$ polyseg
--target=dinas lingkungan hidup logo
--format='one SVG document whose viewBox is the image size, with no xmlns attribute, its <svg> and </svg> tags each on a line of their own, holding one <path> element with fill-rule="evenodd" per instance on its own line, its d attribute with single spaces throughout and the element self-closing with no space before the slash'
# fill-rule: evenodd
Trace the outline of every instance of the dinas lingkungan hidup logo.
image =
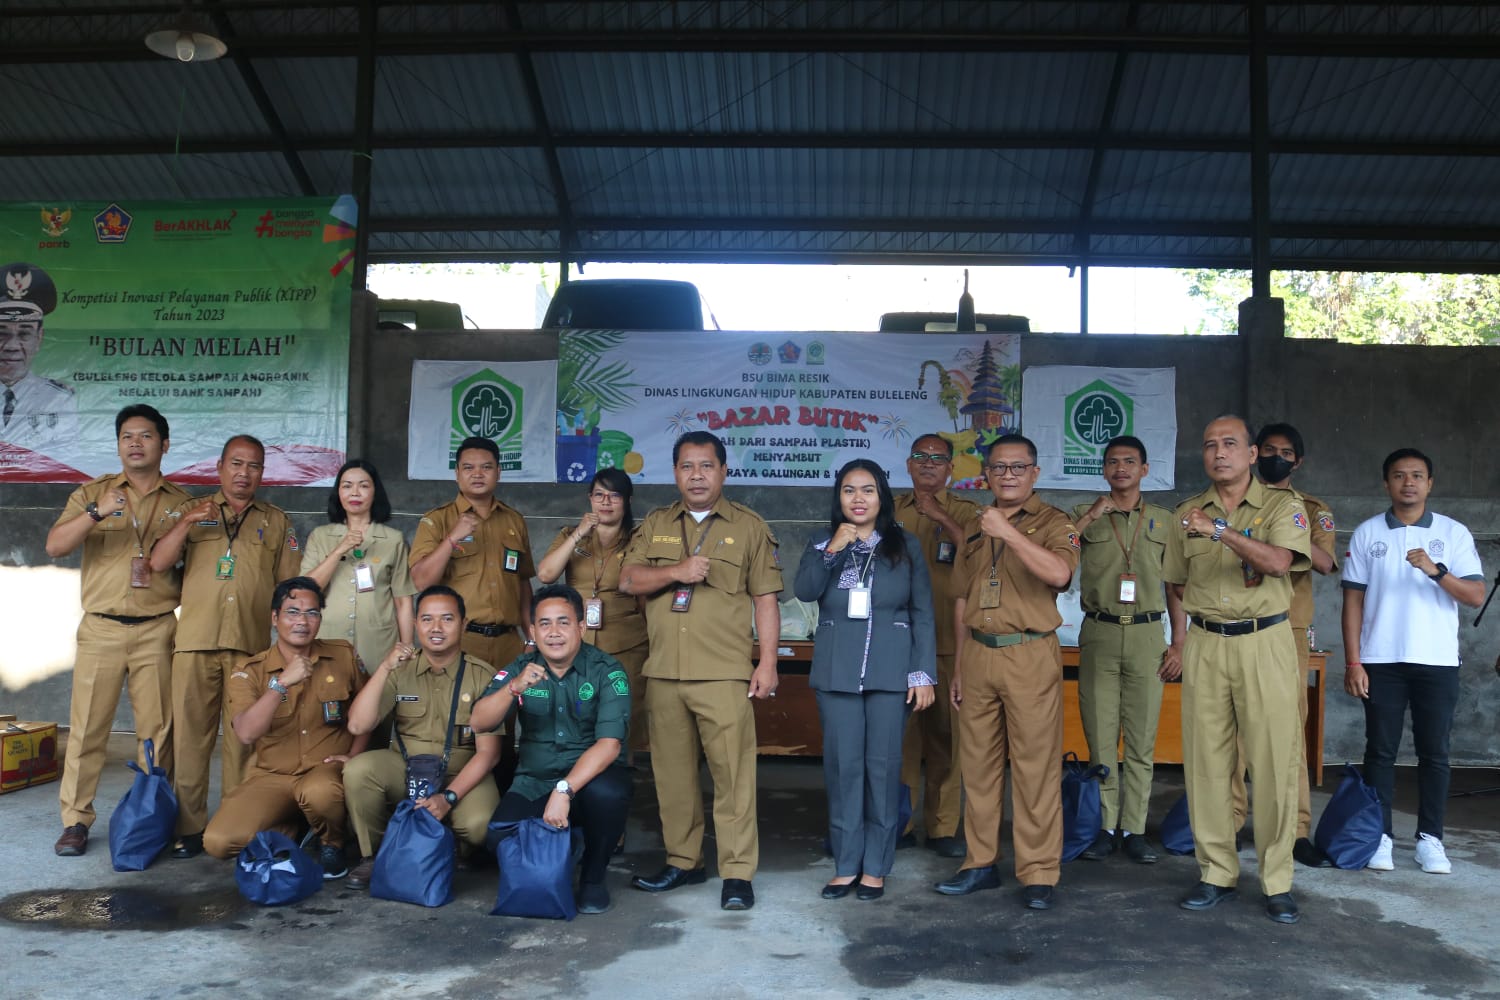
<svg viewBox="0 0 1500 1000">
<path fill-rule="evenodd" d="M 455 468 L 457 446 L 467 437 L 476 436 L 493 440 L 500 449 L 501 471 L 515 471 L 521 469 L 523 393 L 522 388 L 489 369 L 484 369 L 458 382 L 452 390 L 452 407 L 449 467 Z"/>
<path fill-rule="evenodd" d="M 1106 444 L 1113 438 L 1133 431 L 1133 400 L 1108 382 L 1098 379 L 1068 395 L 1064 400 L 1064 430 L 1063 454 L 1064 475 L 1102 475 L 1103 452 Z"/>
</svg>

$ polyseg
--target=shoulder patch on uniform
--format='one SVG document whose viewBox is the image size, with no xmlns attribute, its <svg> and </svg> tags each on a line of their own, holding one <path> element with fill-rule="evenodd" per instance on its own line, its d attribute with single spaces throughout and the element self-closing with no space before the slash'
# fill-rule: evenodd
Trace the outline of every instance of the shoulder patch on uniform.
<svg viewBox="0 0 1500 1000">
<path fill-rule="evenodd" d="M 1080 549 L 1080 542 L 1078 533 L 1075 531 L 1070 531 L 1067 536 L 1068 544 L 1075 549 Z"/>
<path fill-rule="evenodd" d="M 1331 513 L 1325 510 L 1320 512 L 1318 516 L 1318 524 L 1321 529 L 1328 532 L 1333 532 L 1335 529 L 1335 523 Z"/>
<path fill-rule="evenodd" d="M 1301 530 L 1307 530 L 1308 526 L 1308 520 L 1306 514 L 1300 510 L 1294 513 L 1292 520 L 1294 525 Z"/>
<path fill-rule="evenodd" d="M 620 670 L 609 672 L 606 679 L 610 682 L 611 687 L 616 694 L 621 696 L 625 696 L 629 694 L 628 679 L 626 673 Z"/>
</svg>

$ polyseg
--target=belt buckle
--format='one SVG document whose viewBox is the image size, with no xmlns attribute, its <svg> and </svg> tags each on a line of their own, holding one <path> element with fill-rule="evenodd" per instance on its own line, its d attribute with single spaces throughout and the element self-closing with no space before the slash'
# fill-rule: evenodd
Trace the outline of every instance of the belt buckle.
<svg viewBox="0 0 1500 1000">
<path fill-rule="evenodd" d="M 1118 617 L 1118 623 L 1126 626 L 1134 624 L 1134 615 L 1123 615 Z"/>
</svg>

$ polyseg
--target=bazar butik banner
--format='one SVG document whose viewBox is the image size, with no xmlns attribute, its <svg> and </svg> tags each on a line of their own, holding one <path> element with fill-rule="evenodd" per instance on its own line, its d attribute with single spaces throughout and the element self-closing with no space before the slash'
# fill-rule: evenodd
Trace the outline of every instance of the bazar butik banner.
<svg viewBox="0 0 1500 1000">
<path fill-rule="evenodd" d="M 215 465 L 227 438 L 244 432 L 267 445 L 265 484 L 287 485 L 329 484 L 344 458 L 347 413 L 350 277 L 357 223 L 355 200 L 344 195 L 336 198 L 188 202 L 76 201 L 0 205 L 0 482 L 79 482 L 120 468 L 113 418 L 124 405 L 151 404 L 168 419 L 171 443 L 162 468 L 171 480 L 189 484 L 218 483 Z"/>
<path fill-rule="evenodd" d="M 471 435 L 494 440 L 499 448 L 502 482 L 551 482 L 555 481 L 553 419 L 556 407 L 556 361 L 519 362 L 449 361 L 418 360 L 413 363 L 408 438 L 408 478 L 412 480 L 454 480 L 457 446 Z"/>
<path fill-rule="evenodd" d="M 1096 491 L 1106 487 L 1101 474 L 1106 442 L 1120 435 L 1134 435 L 1146 446 L 1150 469 L 1141 486 L 1146 490 L 1169 490 L 1175 487 L 1176 423 L 1175 368 L 1106 368 L 1075 366 L 1041 366 L 1027 368 L 1024 374 L 1024 421 L 1027 435 L 1036 443 L 1041 470 L 1038 487 Z"/>
<path fill-rule="evenodd" d="M 640 483 L 673 483 L 671 446 L 680 433 L 702 430 L 717 434 L 727 446 L 730 484 L 815 485 L 827 483 L 844 463 L 857 457 L 874 460 L 890 473 L 893 487 L 909 486 L 905 463 L 914 439 L 935 431 L 953 443 L 957 486 L 982 487 L 979 450 L 1001 433 L 1016 429 L 1020 395 L 1019 338 L 1014 334 L 768 333 L 760 332 L 650 333 L 587 330 L 563 332 L 559 348 L 556 459 L 558 482 L 585 482 L 599 467 L 619 466 Z"/>
</svg>

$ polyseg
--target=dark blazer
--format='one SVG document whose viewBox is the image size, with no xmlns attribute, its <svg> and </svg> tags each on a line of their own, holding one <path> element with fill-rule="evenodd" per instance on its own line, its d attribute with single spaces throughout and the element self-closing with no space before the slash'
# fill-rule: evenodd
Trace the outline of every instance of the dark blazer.
<svg viewBox="0 0 1500 1000">
<path fill-rule="evenodd" d="M 848 559 L 853 557 L 852 546 L 839 553 L 830 567 L 815 545 L 831 538 L 826 530 L 810 542 L 801 558 L 793 591 L 798 599 L 819 604 L 819 612 L 810 682 L 813 689 L 851 693 L 860 691 L 860 666 L 864 656 L 868 623 L 871 627 L 863 690 L 906 691 L 908 674 L 919 669 L 937 678 L 932 587 L 918 539 L 912 532 L 903 532 L 908 558 L 897 566 L 876 555 L 871 573 L 872 621 L 848 618 L 848 590 L 838 589 L 838 579 Z"/>
</svg>

